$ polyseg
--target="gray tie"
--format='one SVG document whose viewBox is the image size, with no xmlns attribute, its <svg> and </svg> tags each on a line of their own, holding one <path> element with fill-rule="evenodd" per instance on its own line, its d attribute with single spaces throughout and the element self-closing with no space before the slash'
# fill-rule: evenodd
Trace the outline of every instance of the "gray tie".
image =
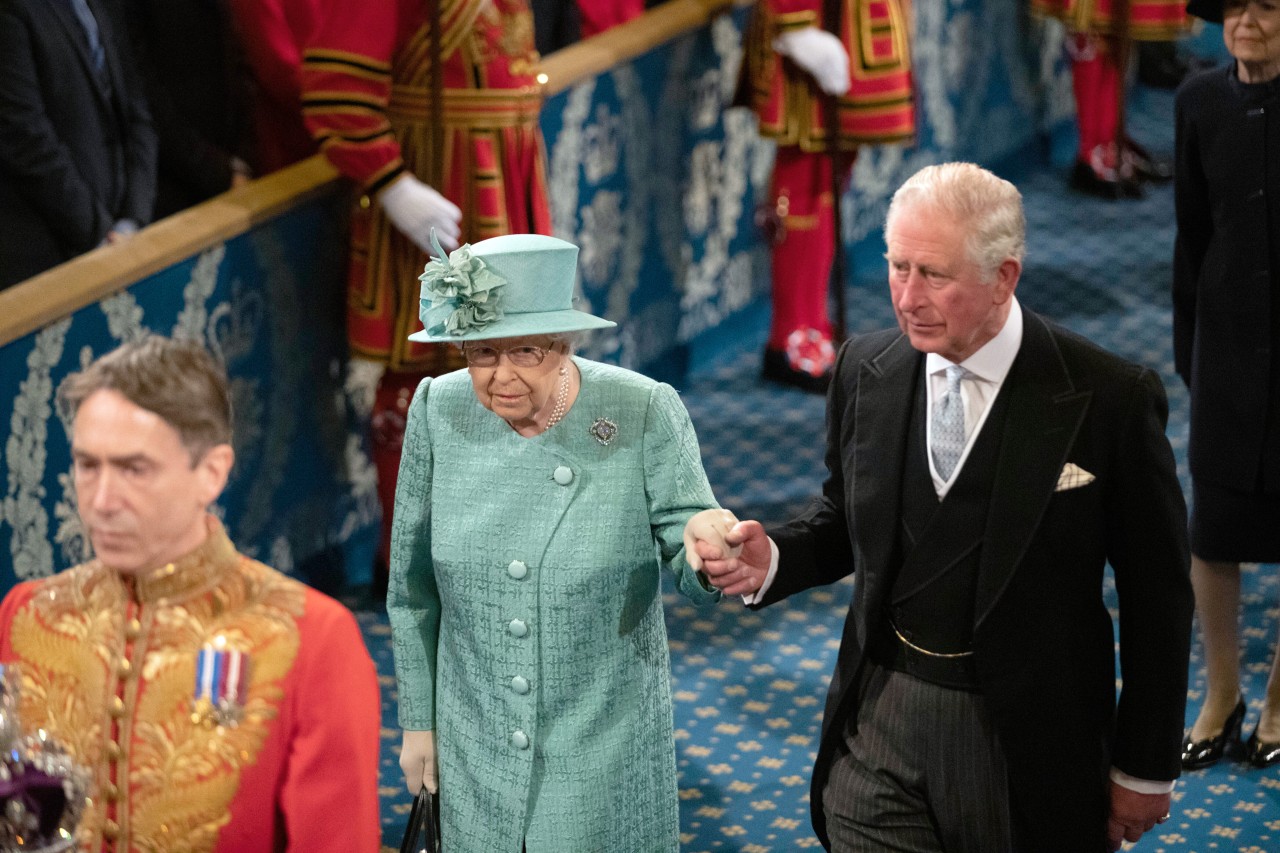
<svg viewBox="0 0 1280 853">
<path fill-rule="evenodd" d="M 933 460 L 938 473 L 944 480 L 949 480 L 959 460 L 965 444 L 965 425 L 964 408 L 961 396 L 961 382 L 966 372 L 962 367 L 953 365 L 946 368 L 947 390 L 941 397 L 934 402 L 931 427 Z"/>
<path fill-rule="evenodd" d="M 92 60 L 95 70 L 99 74 L 103 72 L 105 60 L 105 53 L 99 37 L 99 30 L 97 21 L 89 7 L 87 0 L 70 0 L 72 8 L 84 31 L 87 39 Z"/>
</svg>

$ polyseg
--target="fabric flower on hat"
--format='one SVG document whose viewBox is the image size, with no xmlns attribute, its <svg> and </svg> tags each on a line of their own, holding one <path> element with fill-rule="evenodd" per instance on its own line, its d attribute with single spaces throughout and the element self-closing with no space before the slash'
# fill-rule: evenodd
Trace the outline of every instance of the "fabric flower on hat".
<svg viewBox="0 0 1280 853">
<path fill-rule="evenodd" d="M 424 296 L 430 295 L 432 308 L 444 306 L 454 309 L 444 320 L 428 329 L 431 334 L 459 336 L 476 329 L 481 329 L 502 318 L 499 290 L 507 284 L 506 280 L 492 271 L 481 257 L 472 256 L 470 243 L 464 244 L 446 256 L 433 230 L 431 237 L 437 257 L 430 259 L 419 278 L 424 284 Z"/>
</svg>

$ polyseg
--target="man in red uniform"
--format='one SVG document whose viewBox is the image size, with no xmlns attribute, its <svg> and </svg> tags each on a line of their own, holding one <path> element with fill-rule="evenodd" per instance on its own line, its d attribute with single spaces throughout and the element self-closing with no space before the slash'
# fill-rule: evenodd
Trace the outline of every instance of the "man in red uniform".
<svg viewBox="0 0 1280 853">
<path fill-rule="evenodd" d="M 448 346 L 411 343 L 406 338 L 419 328 L 419 277 L 428 259 L 433 228 L 444 249 L 510 233 L 551 233 L 544 151 L 538 121 L 542 100 L 532 18 L 526 0 L 392 0 L 372 5 L 364 0 L 328 0 L 304 53 L 302 75 L 304 117 L 324 153 L 339 171 L 359 184 L 364 192 L 353 214 L 348 296 L 348 330 L 352 355 L 386 366 L 375 399 L 373 444 L 384 514 L 378 568 L 384 580 L 395 486 L 407 407 L 419 379 L 463 366 L 460 355 Z M 433 44 L 433 23 L 441 37 Z"/>
<path fill-rule="evenodd" d="M 352 614 L 335 601 L 239 553 L 208 506 L 221 494 L 233 461 L 230 403 L 226 378 L 208 355 L 194 345 L 151 337 L 122 347 L 66 380 L 61 400 L 73 414 L 72 449 L 77 505 L 96 558 L 54 577 L 19 584 L 0 603 L 0 661 L 19 664 L 23 721 L 50 732 L 94 777 L 95 792 L 76 833 L 82 851 L 229 853 L 336 850 L 375 853 L 379 848 L 377 777 L 380 715 L 376 674 Z"/>
<path fill-rule="evenodd" d="M 778 144 L 770 197 L 774 237 L 772 256 L 772 321 L 764 358 L 764 377 L 816 391 L 825 390 L 834 358 L 827 304 L 830 268 L 839 239 L 834 228 L 833 168 L 845 186 L 859 145 L 899 142 L 913 138 L 914 126 L 907 12 L 901 0 L 762 0 L 746 34 L 742 93 L 759 118 L 760 132 Z M 829 6 L 838 6 L 838 14 L 823 13 Z"/>
<path fill-rule="evenodd" d="M 1079 138 L 1077 157 L 1070 180 L 1073 189 L 1111 199 L 1142 196 L 1140 181 L 1166 181 L 1172 177 L 1171 165 L 1154 157 L 1126 134 L 1123 108 L 1125 72 L 1132 41 L 1171 41 L 1186 33 L 1187 19 L 1181 0 L 1030 0 L 1033 13 L 1061 19 L 1069 30 L 1067 46 L 1071 59 Z"/>
</svg>

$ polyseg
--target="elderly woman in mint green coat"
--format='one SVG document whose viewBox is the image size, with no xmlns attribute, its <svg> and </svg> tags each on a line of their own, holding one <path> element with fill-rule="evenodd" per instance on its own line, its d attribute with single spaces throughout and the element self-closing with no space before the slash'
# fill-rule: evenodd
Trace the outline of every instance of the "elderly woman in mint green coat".
<svg viewBox="0 0 1280 853">
<path fill-rule="evenodd" d="M 390 612 L 404 741 L 401 760 L 411 792 L 439 781 L 443 846 L 448 853 L 640 853 L 678 850 L 678 804 L 667 642 L 659 586 L 660 567 L 672 571 L 677 589 L 697 604 L 715 603 L 719 595 L 686 563 L 685 527 L 702 524 L 722 532 L 733 517 L 718 509 L 702 468 L 692 423 L 673 389 L 636 373 L 572 356 L 564 334 L 614 324 L 570 308 L 577 248 L 550 236 L 516 235 L 487 240 L 427 264 L 423 289 L 423 341 L 461 341 L 469 368 L 421 383 L 411 404 L 394 512 Z"/>
</svg>

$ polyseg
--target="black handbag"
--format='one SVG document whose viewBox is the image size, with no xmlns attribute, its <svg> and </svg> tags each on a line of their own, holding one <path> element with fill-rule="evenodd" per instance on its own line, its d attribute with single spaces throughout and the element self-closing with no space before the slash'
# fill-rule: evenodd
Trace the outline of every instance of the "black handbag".
<svg viewBox="0 0 1280 853">
<path fill-rule="evenodd" d="M 424 786 L 415 798 L 409 817 L 408 824 L 400 848 L 400 853 L 441 853 L 441 846 L 439 812 L 438 793 L 431 794 Z"/>
</svg>

